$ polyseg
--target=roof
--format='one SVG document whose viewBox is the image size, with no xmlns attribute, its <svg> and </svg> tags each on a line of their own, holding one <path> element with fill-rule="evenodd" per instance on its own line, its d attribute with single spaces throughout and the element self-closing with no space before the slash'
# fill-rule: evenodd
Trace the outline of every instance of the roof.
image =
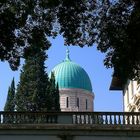
<svg viewBox="0 0 140 140">
<path fill-rule="evenodd" d="M 110 87 L 110 90 L 123 90 L 123 86 L 122 81 L 120 78 L 113 76 Z"/>
<path fill-rule="evenodd" d="M 87 90 L 91 92 L 92 92 L 92 87 L 90 79 L 88 75 L 84 69 L 82 67 L 75 63 L 71 61 L 70 57 L 69 56 L 69 50 L 66 51 L 66 56 L 65 60 L 61 63 L 55 66 L 52 70 L 53 73 L 54 71 L 56 82 L 58 83 L 59 87 L 59 89 L 66 88 L 78 88 Z"/>
</svg>

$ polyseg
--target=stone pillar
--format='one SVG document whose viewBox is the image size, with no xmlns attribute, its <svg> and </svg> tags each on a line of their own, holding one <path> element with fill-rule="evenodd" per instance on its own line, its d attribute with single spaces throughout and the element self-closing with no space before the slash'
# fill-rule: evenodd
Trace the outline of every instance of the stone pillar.
<svg viewBox="0 0 140 140">
<path fill-rule="evenodd" d="M 128 93 L 127 89 L 125 89 L 124 94 L 124 108 L 125 110 L 123 111 L 127 111 L 128 101 Z"/>
<path fill-rule="evenodd" d="M 128 88 L 129 92 L 128 91 L 129 95 L 129 101 L 132 99 L 133 95 L 133 81 L 130 81 Z"/>
</svg>

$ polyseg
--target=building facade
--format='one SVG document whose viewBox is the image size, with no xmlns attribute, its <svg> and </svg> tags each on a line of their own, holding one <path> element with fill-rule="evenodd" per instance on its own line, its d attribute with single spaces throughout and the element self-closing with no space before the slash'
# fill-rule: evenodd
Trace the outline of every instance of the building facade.
<svg viewBox="0 0 140 140">
<path fill-rule="evenodd" d="M 67 49 L 66 53 L 66 57 L 64 61 L 54 67 L 51 72 L 54 72 L 56 83 L 58 83 L 59 87 L 60 97 L 60 105 L 61 111 L 93 111 L 93 104 L 94 94 L 92 91 L 92 85 L 89 77 L 85 70 L 80 66 L 71 60 L 69 56 L 69 50 Z"/>
<path fill-rule="evenodd" d="M 124 111 L 133 112 L 140 112 L 140 84 L 136 81 L 132 80 L 128 80 L 125 86 L 124 85 L 123 93 L 124 107 Z"/>
<path fill-rule="evenodd" d="M 139 81 L 131 80 L 127 80 L 127 81 L 124 86 L 123 84 L 122 84 L 120 79 L 116 78 L 118 77 L 113 77 L 111 85 L 110 90 L 122 90 L 123 92 L 122 91 L 123 95 L 123 103 L 124 111 L 127 112 L 140 112 L 140 83 L 137 82 Z"/>
</svg>

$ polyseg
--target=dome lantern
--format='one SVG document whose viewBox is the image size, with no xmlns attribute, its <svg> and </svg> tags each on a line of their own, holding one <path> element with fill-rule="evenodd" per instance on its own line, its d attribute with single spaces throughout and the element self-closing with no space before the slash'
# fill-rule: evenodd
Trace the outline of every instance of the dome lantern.
<svg viewBox="0 0 140 140">
<path fill-rule="evenodd" d="M 66 52 L 66 56 L 65 61 L 71 61 L 69 54 L 69 49 L 67 47 Z"/>
</svg>

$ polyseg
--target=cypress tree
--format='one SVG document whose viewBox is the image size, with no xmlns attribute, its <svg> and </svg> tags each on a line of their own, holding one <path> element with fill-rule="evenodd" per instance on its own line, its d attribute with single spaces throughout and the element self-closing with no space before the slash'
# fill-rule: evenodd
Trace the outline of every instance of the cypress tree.
<svg viewBox="0 0 140 140">
<path fill-rule="evenodd" d="M 58 82 L 56 86 L 55 99 L 55 109 L 56 111 L 60 111 L 60 100 L 59 91 L 59 87 Z"/>
<path fill-rule="evenodd" d="M 49 104 L 49 109 L 48 107 L 49 111 L 60 111 L 59 96 L 59 90 L 58 83 L 56 86 L 55 77 L 55 76 L 53 72 L 52 71 L 50 80 L 49 95 L 48 96 L 50 97 L 50 101 L 51 107 Z"/>
<path fill-rule="evenodd" d="M 45 68 L 44 63 L 46 59 L 46 55 L 44 51 L 40 50 L 38 47 L 34 47 L 34 49 L 29 51 L 32 52 L 32 56 L 28 56 L 25 60 L 25 64 L 23 66 L 20 77 L 20 81 L 17 87 L 16 100 L 16 110 L 19 111 L 42 111 L 47 110 L 46 103 L 46 91 L 48 83 L 48 77 L 46 71 L 45 73 Z"/>
<path fill-rule="evenodd" d="M 49 86 L 47 87 L 46 94 L 46 103 L 47 111 L 52 111 L 52 105 L 53 107 L 52 98 L 52 93 L 49 91 L 51 91 L 50 88 L 50 83 L 49 81 Z"/>
<path fill-rule="evenodd" d="M 15 86 L 14 77 L 11 83 L 11 86 L 9 87 L 8 92 L 7 99 L 4 107 L 4 111 L 11 111 L 11 112 L 15 110 L 15 100 L 14 102 L 15 94 Z"/>
<path fill-rule="evenodd" d="M 29 51 L 33 54 L 32 56 L 28 56 L 25 60 L 25 64 L 23 66 L 20 77 L 20 81 L 17 87 L 16 100 L 16 110 L 19 111 L 60 111 L 59 98 L 59 88 L 57 83 L 57 86 L 56 86 L 54 73 L 51 74 L 51 77 L 49 81 L 48 76 L 46 72 L 45 73 L 45 68 L 44 63 L 46 59 L 46 55 L 45 52 L 36 47 L 32 50 L 27 50 Z"/>
</svg>

